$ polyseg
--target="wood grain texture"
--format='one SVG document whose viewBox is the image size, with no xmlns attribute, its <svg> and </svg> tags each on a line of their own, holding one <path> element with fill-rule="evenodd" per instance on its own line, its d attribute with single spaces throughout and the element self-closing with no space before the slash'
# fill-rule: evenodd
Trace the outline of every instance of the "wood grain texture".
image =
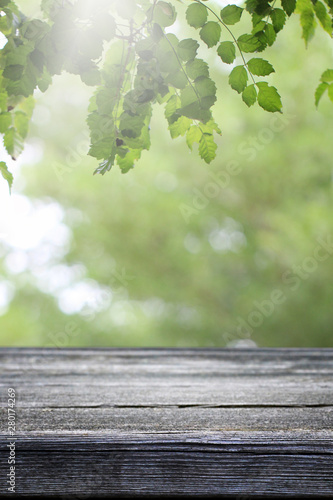
<svg viewBox="0 0 333 500">
<path fill-rule="evenodd" d="M 333 497 L 333 349 L 66 349 L 0 349 L 0 412 L 1 416 L 0 451 L 0 496 L 8 496 L 6 476 L 8 472 L 7 397 L 7 388 L 14 387 L 17 395 L 16 422 L 16 496 L 28 495 L 78 498 L 114 496 L 163 497 L 173 496 L 290 497 Z"/>
</svg>

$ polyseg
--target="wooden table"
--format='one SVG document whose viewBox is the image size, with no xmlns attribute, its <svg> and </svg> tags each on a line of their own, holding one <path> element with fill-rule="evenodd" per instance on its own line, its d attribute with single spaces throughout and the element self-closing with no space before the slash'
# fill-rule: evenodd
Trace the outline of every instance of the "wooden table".
<svg viewBox="0 0 333 500">
<path fill-rule="evenodd" d="M 254 498 L 260 496 L 308 497 L 333 496 L 333 349 L 46 349 L 4 349 L 0 350 L 1 396 L 0 496 L 13 495 L 7 490 L 9 443 L 15 442 L 15 495 L 46 495 L 86 497 L 135 495 L 139 497 L 150 496 L 207 496 L 222 495 Z M 8 388 L 14 388 L 16 393 L 15 436 L 8 435 Z"/>
</svg>

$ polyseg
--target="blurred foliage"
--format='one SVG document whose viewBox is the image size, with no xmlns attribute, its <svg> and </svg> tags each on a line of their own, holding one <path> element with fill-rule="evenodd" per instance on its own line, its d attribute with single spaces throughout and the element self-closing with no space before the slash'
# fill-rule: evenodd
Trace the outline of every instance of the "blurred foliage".
<svg viewBox="0 0 333 500">
<path fill-rule="evenodd" d="M 205 165 L 180 141 L 171 141 L 161 113 L 155 112 L 151 131 L 152 145 L 149 153 L 144 152 L 136 168 L 125 177 L 116 169 L 103 178 L 90 175 L 95 161 L 85 155 L 89 147 L 88 130 L 84 123 L 88 91 L 78 78 L 68 75 L 57 78 L 47 93 L 36 95 L 36 105 L 26 156 L 20 168 L 10 164 L 15 176 L 12 198 L 8 200 L 6 210 L 10 212 L 16 198 L 22 200 L 16 220 L 42 210 L 49 223 L 50 235 L 26 249 L 14 245 L 19 223 L 8 228 L 5 213 L 1 217 L 1 286 L 7 287 L 8 305 L 3 307 L 0 319 L 0 340 L 2 345 L 111 346 L 226 346 L 245 338 L 261 346 L 332 346 L 333 256 L 325 250 L 315 253 L 319 240 L 330 243 L 332 235 L 332 114 L 325 95 L 316 111 L 313 94 L 323 69 L 331 65 L 332 47 L 319 33 L 305 52 L 297 19 L 288 24 L 283 35 L 270 50 L 270 60 L 278 73 L 268 77 L 268 81 L 278 87 L 283 101 L 284 115 L 270 115 L 257 108 L 246 109 L 228 85 L 223 63 L 213 59 L 215 81 L 221 83 L 214 117 L 225 132 L 219 140 L 219 153 L 210 166 Z M 202 50 L 201 58 L 208 59 L 208 51 Z"/>
</svg>

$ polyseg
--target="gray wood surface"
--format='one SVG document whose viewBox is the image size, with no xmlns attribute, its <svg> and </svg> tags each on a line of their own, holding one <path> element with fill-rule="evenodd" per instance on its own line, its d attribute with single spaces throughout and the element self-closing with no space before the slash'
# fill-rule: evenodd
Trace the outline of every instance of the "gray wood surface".
<svg viewBox="0 0 333 500">
<path fill-rule="evenodd" d="M 6 477 L 8 472 L 7 389 L 12 386 L 16 391 L 16 496 L 34 495 L 82 498 L 105 496 L 206 496 L 219 495 L 245 497 L 275 496 L 312 498 L 333 496 L 333 349 L 139 349 L 0 349 L 0 409 L 1 413 L 0 442 L 0 496 L 8 496 Z"/>
</svg>

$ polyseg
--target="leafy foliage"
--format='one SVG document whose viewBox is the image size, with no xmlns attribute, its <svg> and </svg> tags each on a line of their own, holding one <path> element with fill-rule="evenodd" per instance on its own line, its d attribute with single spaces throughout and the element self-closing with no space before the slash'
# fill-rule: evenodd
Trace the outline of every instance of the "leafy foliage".
<svg viewBox="0 0 333 500">
<path fill-rule="evenodd" d="M 15 159 L 22 150 L 33 108 L 33 94 L 36 88 L 45 93 L 51 83 L 53 76 L 66 71 L 80 76 L 85 84 L 96 88 L 90 102 L 88 121 L 91 134 L 90 155 L 101 161 L 95 173 L 105 174 L 116 163 L 126 173 L 150 146 L 150 121 L 154 104 L 165 106 L 165 116 L 172 137 L 186 136 L 187 145 L 199 144 L 199 154 L 208 164 L 215 156 L 214 132 L 221 133 L 212 116 L 212 108 L 216 100 L 216 85 L 210 76 L 208 64 L 197 55 L 202 44 L 215 51 L 223 63 L 232 64 L 239 55 L 239 61 L 229 74 L 229 85 L 239 93 L 247 106 L 257 103 L 268 112 L 281 112 L 282 104 L 277 90 L 265 81 L 256 81 L 254 76 L 265 77 L 274 72 L 273 66 L 263 58 L 253 57 L 246 61 L 245 54 L 262 52 L 273 43 L 289 17 L 295 12 L 299 13 L 304 41 L 307 45 L 316 30 L 317 22 L 330 36 L 332 32 L 332 0 L 327 0 L 327 5 L 318 0 L 282 0 L 279 8 L 273 0 L 247 0 L 244 8 L 230 4 L 217 13 L 209 4 L 195 0 L 187 7 L 184 20 L 194 31 L 194 38 L 179 39 L 171 30 L 177 19 L 175 4 L 161 0 L 97 0 L 93 2 L 89 0 L 42 0 L 41 7 L 45 19 L 27 19 L 11 0 L 1 0 L 0 29 L 8 41 L 1 51 L 0 94 L 0 129 L 8 155 Z M 332 100 L 332 86 L 325 72 L 314 97 L 317 105 L 326 90 Z M 230 27 L 245 19 L 244 12 L 251 18 L 250 32 L 235 36 Z M 2 164 L 1 173 L 11 186 L 12 178 L 6 166 Z"/>
</svg>

